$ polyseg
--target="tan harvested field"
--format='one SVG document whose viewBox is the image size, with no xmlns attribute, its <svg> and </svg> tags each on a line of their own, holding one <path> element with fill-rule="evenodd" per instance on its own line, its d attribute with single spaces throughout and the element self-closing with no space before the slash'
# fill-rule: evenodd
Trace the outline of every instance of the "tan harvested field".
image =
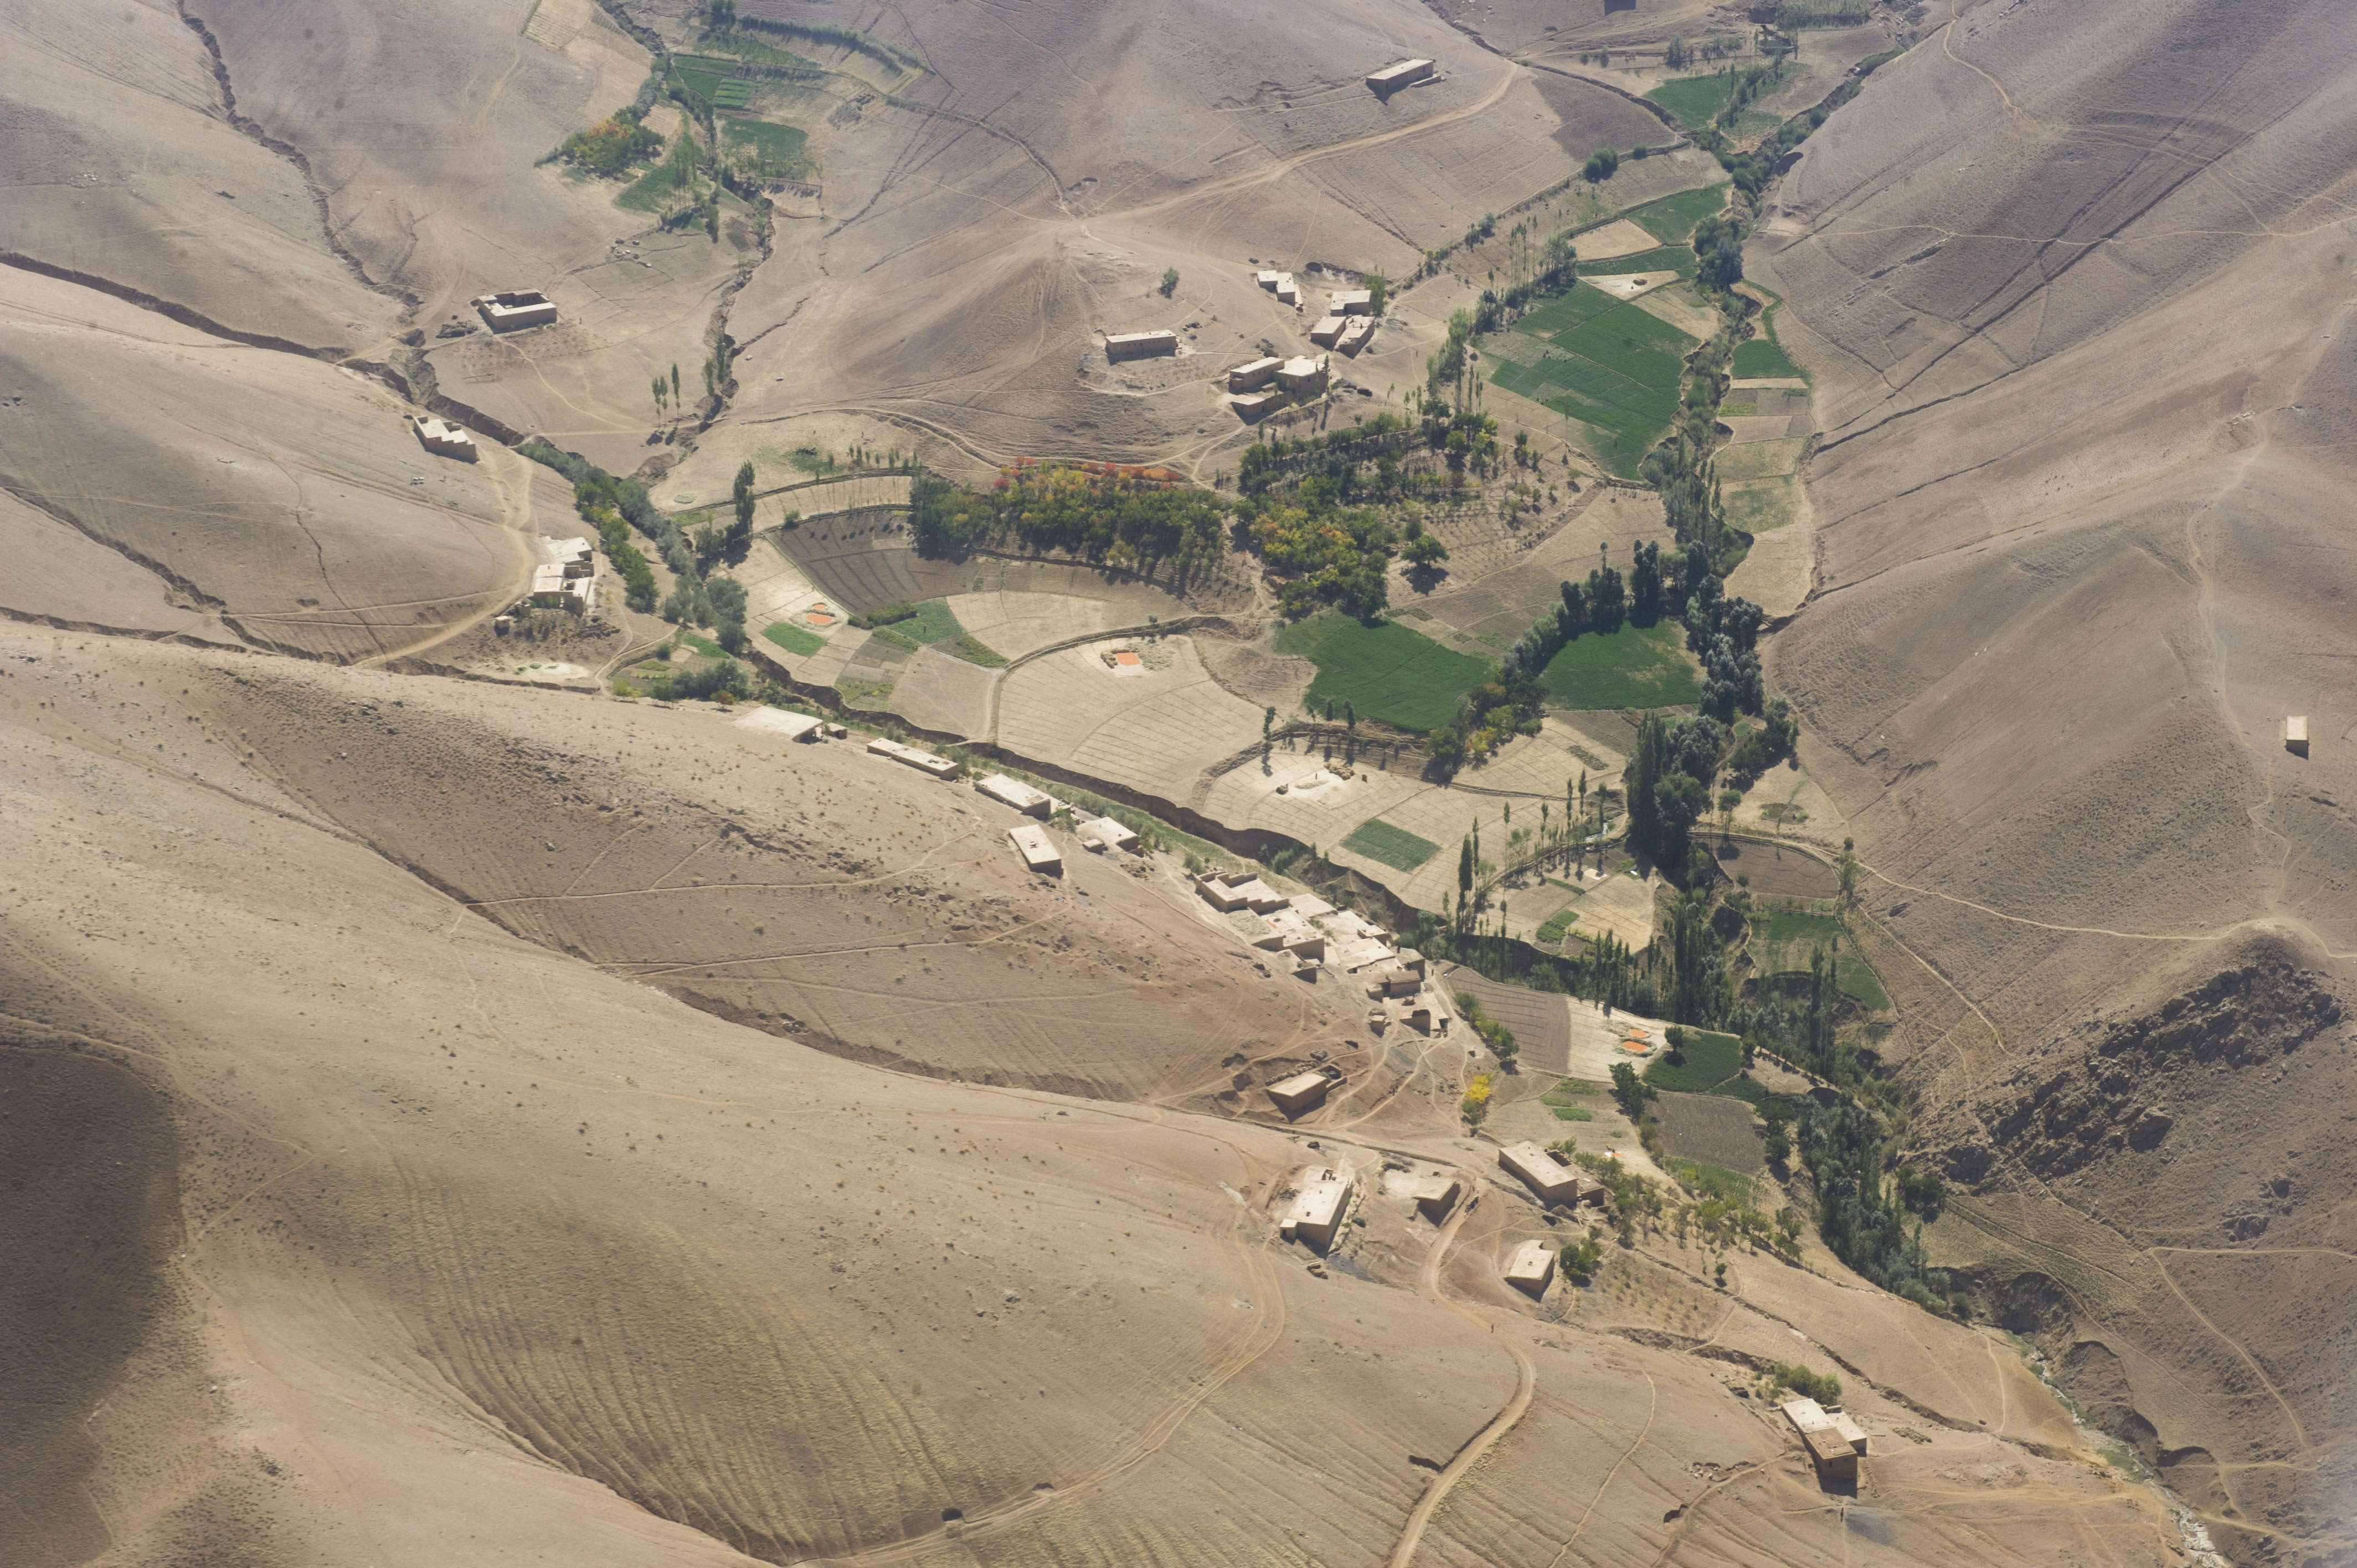
<svg viewBox="0 0 2357 1568">
<path fill-rule="evenodd" d="M 1578 234 L 1577 243 L 1578 255 L 1582 261 L 1602 261 L 1637 254 L 1658 248 L 1660 241 L 1633 220 L 1619 220 Z"/>
</svg>

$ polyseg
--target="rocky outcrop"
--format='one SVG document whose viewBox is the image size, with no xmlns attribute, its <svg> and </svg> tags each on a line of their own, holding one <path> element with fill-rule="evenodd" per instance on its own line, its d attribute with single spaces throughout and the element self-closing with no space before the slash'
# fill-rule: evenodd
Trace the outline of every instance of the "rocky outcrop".
<svg viewBox="0 0 2357 1568">
<path fill-rule="evenodd" d="M 2161 1146 L 2178 1122 L 2178 1107 L 2210 1091 L 2185 1081 L 2196 1071 L 2245 1070 L 2278 1060 L 2341 1021 L 2343 1008 L 2315 973 L 2268 958 L 2225 970 L 2142 1017 L 2100 1028 L 2091 1047 L 2067 1047 L 2072 1059 L 2058 1064 L 2050 1051 L 2024 1063 L 1990 1090 L 1979 1108 L 1989 1142 L 1970 1134 L 1943 1151 L 1941 1163 L 1949 1178 L 1969 1185 L 1986 1177 L 1998 1165 L 1998 1150 L 2041 1179 L 2053 1180 L 2118 1151 L 2149 1152 Z"/>
</svg>

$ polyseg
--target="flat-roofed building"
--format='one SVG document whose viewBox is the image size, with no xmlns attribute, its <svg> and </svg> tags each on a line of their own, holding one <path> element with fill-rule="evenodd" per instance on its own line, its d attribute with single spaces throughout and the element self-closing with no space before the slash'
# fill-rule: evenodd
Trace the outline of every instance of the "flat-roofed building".
<svg viewBox="0 0 2357 1568">
<path fill-rule="evenodd" d="M 1331 347 L 1340 337 L 1347 324 L 1347 318 L 1338 315 L 1329 315 L 1320 319 L 1311 327 L 1309 334 L 1312 341 L 1321 346 Z"/>
<path fill-rule="evenodd" d="M 1366 85 L 1380 95 L 1386 95 L 1407 85 L 1430 78 L 1435 72 L 1434 61 L 1418 59 L 1398 62 L 1372 73 L 1365 78 Z"/>
<path fill-rule="evenodd" d="M 568 576 L 579 576 L 594 575 L 594 553 L 590 542 L 584 538 L 575 537 L 567 539 L 547 541 L 546 547 L 554 561 L 563 565 Z"/>
<path fill-rule="evenodd" d="M 1279 302 L 1290 306 L 1298 306 L 1301 301 L 1301 292 L 1293 274 L 1281 272 L 1274 287 Z"/>
<path fill-rule="evenodd" d="M 493 331 L 501 331 L 555 322 L 558 308 L 541 290 L 509 290 L 479 296 L 472 302 Z"/>
<path fill-rule="evenodd" d="M 1857 1459 L 1867 1452 L 1867 1435 L 1846 1412 L 1824 1410 L 1815 1400 L 1797 1396 L 1781 1407 L 1804 1444 L 1822 1479 L 1855 1481 L 1857 1476 Z"/>
<path fill-rule="evenodd" d="M 813 743 L 820 739 L 824 725 L 822 719 L 813 716 L 761 704 L 735 722 L 738 727 L 780 735 L 788 740 L 803 743 Z"/>
<path fill-rule="evenodd" d="M 2309 720 L 2306 715 L 2291 715 L 2286 719 L 2286 743 L 2287 750 L 2304 757 L 2309 756 Z"/>
<path fill-rule="evenodd" d="M 1280 281 L 1286 274 L 1275 270 L 1261 270 L 1256 274 L 1256 283 L 1265 289 L 1274 290 L 1277 287 Z"/>
<path fill-rule="evenodd" d="M 1335 346 L 1338 350 L 1349 356 L 1355 356 L 1371 340 L 1374 331 L 1373 318 L 1367 317 L 1349 317 L 1349 324 L 1336 340 Z"/>
<path fill-rule="evenodd" d="M 1178 333 L 1166 329 L 1153 330 L 1106 335 L 1104 346 L 1108 360 L 1116 360 L 1175 353 L 1178 346 Z"/>
<path fill-rule="evenodd" d="M 1366 315 L 1372 311 L 1372 292 L 1361 289 L 1329 292 L 1328 312 L 1334 315 Z"/>
<path fill-rule="evenodd" d="M 1419 1212 L 1435 1222 L 1444 1220 L 1455 1206 L 1463 1190 L 1463 1183 L 1458 1177 L 1444 1174 L 1435 1174 L 1417 1180 L 1409 1187 L 1408 1193 L 1415 1202 Z"/>
<path fill-rule="evenodd" d="M 1246 392 L 1272 383 L 1283 360 L 1275 357 L 1265 357 L 1232 368 L 1227 373 L 1228 390 L 1232 392 Z"/>
<path fill-rule="evenodd" d="M 579 580 L 568 580 L 563 564 L 551 563 L 535 567 L 528 599 L 534 607 L 554 607 L 577 612 L 586 607 L 586 596 L 575 584 Z"/>
<path fill-rule="evenodd" d="M 1315 1108 L 1323 1101 L 1339 1078 L 1322 1070 L 1314 1069 L 1294 1075 L 1266 1087 L 1266 1092 L 1281 1112 L 1289 1116 L 1295 1116 Z"/>
<path fill-rule="evenodd" d="M 1526 1140 L 1501 1147 L 1498 1164 L 1526 1185 L 1545 1202 L 1577 1203 L 1582 1185 L 1580 1172 L 1559 1160 L 1557 1156 L 1534 1143 Z"/>
<path fill-rule="evenodd" d="M 1050 814 L 1052 800 L 1046 793 L 1002 774 L 993 774 L 979 780 L 976 785 L 978 791 L 1027 815 L 1045 819 Z"/>
<path fill-rule="evenodd" d="M 464 429 L 436 417 L 422 416 L 414 420 L 414 430 L 422 446 L 430 453 L 468 462 L 477 461 L 478 450 L 471 437 Z"/>
<path fill-rule="evenodd" d="M 1198 877 L 1197 884 L 1200 894 L 1223 913 L 1244 908 L 1262 914 L 1288 907 L 1290 899 L 1269 887 L 1251 872 L 1214 872 Z"/>
<path fill-rule="evenodd" d="M 1062 862 L 1060 854 L 1045 831 L 1037 825 L 1028 822 L 1008 830 L 1008 837 L 1029 870 L 1049 875 L 1061 875 Z"/>
<path fill-rule="evenodd" d="M 1256 422 L 1281 402 L 1280 394 L 1272 391 L 1264 391 L 1234 395 L 1230 400 L 1230 406 L 1247 424 Z"/>
<path fill-rule="evenodd" d="M 1139 835 L 1125 824 L 1109 817 L 1095 817 L 1081 823 L 1076 832 L 1084 845 L 1097 852 L 1112 851 L 1136 854 L 1140 851 Z"/>
<path fill-rule="evenodd" d="M 1502 1271 L 1507 1283 L 1535 1298 L 1544 1295 L 1555 1274 L 1557 1260 L 1556 1251 L 1539 1240 L 1528 1240 L 1520 1244 L 1509 1257 Z"/>
<path fill-rule="evenodd" d="M 949 779 L 958 776 L 959 767 L 954 761 L 879 736 L 870 741 L 866 748 L 870 754 L 884 757 L 918 769 L 937 779 Z"/>
<path fill-rule="evenodd" d="M 1347 1174 L 1329 1167 L 1308 1166 L 1296 1173 L 1290 1183 L 1294 1195 L 1280 1212 L 1280 1230 L 1285 1240 L 1300 1240 L 1321 1252 L 1330 1247 L 1346 1215 L 1354 1184 Z"/>
<path fill-rule="evenodd" d="M 1324 391 L 1327 383 L 1327 371 L 1322 360 L 1303 356 L 1289 359 L 1278 369 L 1277 379 L 1280 386 L 1286 392 L 1297 394 L 1310 394 Z"/>
</svg>

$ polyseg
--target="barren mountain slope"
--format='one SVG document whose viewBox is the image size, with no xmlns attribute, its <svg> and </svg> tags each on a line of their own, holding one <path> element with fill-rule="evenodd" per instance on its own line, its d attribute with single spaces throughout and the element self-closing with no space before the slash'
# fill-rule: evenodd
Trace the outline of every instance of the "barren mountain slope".
<svg viewBox="0 0 2357 1568">
<path fill-rule="evenodd" d="M 737 305 L 731 329 L 748 347 L 736 417 L 766 423 L 853 408 L 963 435 L 969 453 L 996 460 L 1029 452 L 1178 456 L 1236 439 L 1235 420 L 1211 397 L 1208 379 L 1265 339 L 1305 352 L 1308 321 L 1251 285 L 1251 265 L 1413 268 L 1422 249 L 1453 241 L 1483 210 L 1501 210 L 1567 176 L 1589 149 L 1663 138 L 1653 116 L 1603 90 L 1568 83 L 1544 96 L 1532 75 L 1483 52 L 1416 5 L 1321 4 L 1275 10 L 1225 4 L 1151 10 L 1075 3 L 1008 8 L 966 5 L 793 7 L 791 14 L 865 27 L 922 54 L 938 72 L 908 93 L 910 102 L 986 121 L 1001 136 L 903 105 L 871 105 L 851 127 L 820 133 L 829 219 L 791 222 Z M 1195 325 L 1181 360 L 1106 378 L 1097 333 Z M 1379 388 L 1413 380 L 1423 350 L 1383 334 L 1351 374 Z M 1409 54 L 1437 59 L 1442 79 L 1381 100 L 1359 81 L 1367 70 Z M 1410 295 L 1399 307 L 1405 321 L 1447 314 Z M 1166 266 L 1181 276 L 1169 300 L 1155 288 Z"/>
<path fill-rule="evenodd" d="M 570 533 L 577 528 L 565 489 L 535 466 L 490 446 L 473 465 L 428 456 L 407 424 L 404 405 L 375 381 L 304 355 L 230 342 L 75 284 L 0 267 L 0 536 L 20 549 L 22 564 L 0 578 L 0 607 L 63 624 L 190 636 L 346 660 L 402 652 L 511 602 L 528 584 L 539 528 Z"/>
<path fill-rule="evenodd" d="M 1278 1548 L 1320 1561 L 1378 1562 L 1421 1541 L 1435 1560 L 1545 1563 L 1583 1541 L 1616 1541 L 1649 1558 L 1692 1541 L 1731 1561 L 1761 1538 L 1861 1563 L 2069 1561 L 2083 1520 L 2125 1563 L 2167 1561 L 2155 1505 L 2072 1447 L 2061 1415 L 1966 1331 L 1926 1318 L 1907 1337 L 1844 1326 L 1882 1298 L 1774 1265 L 1760 1299 L 1816 1292 L 1812 1325 L 1920 1384 L 1906 1406 L 1859 1385 L 1851 1404 L 1899 1449 L 1859 1540 L 1777 1426 L 1724 1386 L 1728 1362 L 1536 1320 L 1495 1278 L 1496 1256 L 1538 1222 L 1504 1193 L 1440 1231 L 1373 1192 L 1376 1152 L 1218 1120 L 888 1073 L 730 1025 L 492 926 L 274 783 L 243 742 L 265 731 L 240 678 L 342 690 L 416 750 L 374 757 L 379 778 L 436 779 L 440 683 L 38 632 L 9 633 L 0 668 L 10 871 L 0 1063 L 10 1255 L 0 1342 L 0 1552 L 10 1562 L 491 1563 L 526 1552 L 579 1562 L 1260 1563 Z M 1348 1162 L 1370 1187 L 1361 1269 L 1316 1278 L 1267 1230 L 1263 1200 L 1304 1157 Z M 1796 1330 L 1729 1305 L 1721 1355 L 1787 1354 Z M 1485 1452 L 1547 1470 L 1501 1495 L 1484 1471 L 1442 1487 L 1434 1470 Z M 1948 1410 L 1980 1366 L 1995 1372 L 1985 1430 Z M 650 782 L 616 778 L 618 811 L 678 809 Z M 549 780 L 524 746 L 509 771 Z M 1993 1546 L 1987 1508 L 2019 1528 Z"/>
<path fill-rule="evenodd" d="M 2039 1274 L 2062 1365 L 2251 1560 L 2345 1553 L 2352 1426 L 2341 1378 L 2304 1379 L 2309 1356 L 2357 1327 L 2347 1283 L 2321 1265 L 2352 1178 L 2341 1102 L 2351 1040 L 2340 1013 L 2357 945 L 2357 754 L 2350 749 L 2349 505 L 2357 363 L 2350 339 L 2357 111 L 2343 14 L 2331 5 L 2172 6 L 2138 17 L 2036 3 L 1974 8 L 1885 71 L 1805 146 L 1752 247 L 1754 269 L 1789 301 L 1779 330 L 1816 374 L 1820 441 L 1808 475 L 1820 540 L 1816 594 L 1772 650 L 1775 678 L 1805 714 L 1813 756 L 1870 863 L 1869 908 L 1938 974 L 1903 960 L 1922 1006 L 1889 1047 L 1930 1097 L 1953 1174 L 1982 1185 L 1957 1210 L 1982 1229 L 1954 1241 L 1994 1279 Z M 2022 1129 L 2044 1117 L 2071 1145 L 2074 1184 L 2053 1184 Z M 2284 745 L 2291 714 L 2318 738 L 2305 757 Z M 2248 1214 L 2282 1200 L 2264 1233 Z"/>
<path fill-rule="evenodd" d="M 165 5 L 141 2 L 118 7 L 0 5 L 0 122 L 7 148 L 8 201 L 0 204 L 0 251 L 57 269 L 91 275 L 181 306 L 230 329 L 357 353 L 390 333 L 401 301 L 373 288 L 335 249 L 320 206 L 296 164 L 229 124 L 204 40 Z"/>
</svg>

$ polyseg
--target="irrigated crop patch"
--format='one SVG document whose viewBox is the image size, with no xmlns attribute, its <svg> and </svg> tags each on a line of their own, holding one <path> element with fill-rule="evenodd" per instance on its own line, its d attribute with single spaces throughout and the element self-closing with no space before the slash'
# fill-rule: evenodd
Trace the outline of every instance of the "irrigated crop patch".
<svg viewBox="0 0 2357 1568">
<path fill-rule="evenodd" d="M 1309 658 L 1319 671 L 1306 697 L 1313 707 L 1348 703 L 1360 716 L 1421 732 L 1453 719 L 1458 698 L 1489 677 L 1490 662 L 1448 650 L 1428 638 L 1394 621 L 1368 624 L 1340 612 L 1329 612 L 1286 628 L 1275 639 L 1278 652 Z"/>
<path fill-rule="evenodd" d="M 1568 709 L 1617 709 L 1679 706 L 1700 701 L 1700 681 L 1692 660 L 1684 653 L 1679 625 L 1665 620 L 1646 628 L 1626 623 L 1611 634 L 1590 632 L 1571 640 L 1549 661 L 1541 676 L 1551 706 Z"/>
<path fill-rule="evenodd" d="M 1738 379 L 1802 377 L 1804 373 L 1787 358 L 1772 336 L 1764 333 L 1736 346 L 1732 360 L 1732 374 Z"/>
<path fill-rule="evenodd" d="M 1342 842 L 1341 847 L 1404 872 L 1413 872 L 1437 854 L 1439 846 L 1415 834 L 1377 819 L 1371 819 L 1351 832 Z"/>
<path fill-rule="evenodd" d="M 1619 474 L 1633 475 L 1641 459 L 1667 432 L 1675 417 L 1684 355 L 1697 340 L 1666 322 L 1585 282 L 1522 317 L 1512 332 L 1492 340 L 1492 382 L 1565 413 L 1593 430 L 1598 456 Z"/>
<path fill-rule="evenodd" d="M 806 178 L 814 168 L 805 154 L 807 134 L 797 127 L 743 118 L 733 118 L 721 122 L 724 150 L 729 160 L 759 177 Z"/>
<path fill-rule="evenodd" d="M 824 646 L 824 640 L 814 633 L 787 622 L 778 622 L 765 628 L 763 634 L 768 639 L 797 656 L 807 657 L 818 653 Z"/>
<path fill-rule="evenodd" d="M 1726 205 L 1727 186 L 1723 183 L 1683 192 L 1646 204 L 1623 214 L 1665 244 L 1684 245 L 1696 226 L 1705 219 L 1719 213 Z"/>
<path fill-rule="evenodd" d="M 1839 918 L 1817 900 L 1812 907 L 1774 909 L 1754 916 L 1751 955 L 1760 974 L 1770 976 L 1807 973 L 1815 949 L 1838 950 L 1836 982 L 1841 992 L 1868 1009 L 1887 1009 L 1890 1003 L 1872 968 L 1857 954 L 1855 943 L 1845 940 Z"/>
</svg>

